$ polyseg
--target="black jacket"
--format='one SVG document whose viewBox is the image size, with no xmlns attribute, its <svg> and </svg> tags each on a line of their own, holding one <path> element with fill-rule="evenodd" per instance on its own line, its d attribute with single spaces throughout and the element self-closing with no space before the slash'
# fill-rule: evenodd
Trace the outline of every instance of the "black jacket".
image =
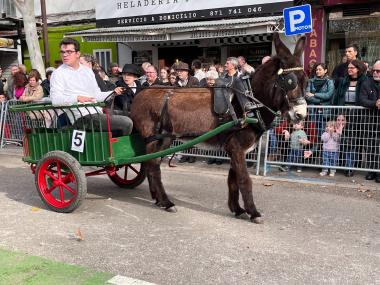
<svg viewBox="0 0 380 285">
<path fill-rule="evenodd" d="M 332 74 L 332 78 L 334 81 L 335 88 L 337 88 L 339 84 L 348 74 L 348 62 L 344 63 L 342 63 L 336 66 L 333 71 Z"/>
<path fill-rule="evenodd" d="M 116 86 L 118 87 L 122 87 L 126 88 L 122 95 L 116 96 L 115 98 L 114 105 L 114 109 L 117 110 L 127 110 L 129 113 L 134 97 L 141 91 L 142 87 L 141 84 L 137 79 L 135 82 L 136 86 L 136 90 L 134 93 L 132 90 L 123 80 L 120 80 L 116 82 Z"/>
<path fill-rule="evenodd" d="M 158 79 L 160 78 L 156 78 L 156 80 L 152 83 L 154 84 L 149 85 L 148 81 L 145 81 L 142 85 L 142 87 L 146 87 L 144 88 L 152 86 L 156 86 L 165 85 Z"/>
<path fill-rule="evenodd" d="M 344 77 L 340 82 L 333 98 L 333 105 L 344 106 L 345 104 L 345 94 L 348 88 L 349 88 L 350 82 L 351 80 L 349 76 Z M 362 83 L 366 81 L 367 79 L 366 75 L 362 75 L 357 79 L 356 92 L 356 100 L 355 105 L 359 105 L 359 95 L 361 88 Z"/>
<path fill-rule="evenodd" d="M 362 84 L 360 89 L 359 100 L 359 104 L 364 107 L 377 110 L 376 103 L 377 100 L 380 99 L 380 82 L 375 81 L 372 76 L 370 77 L 365 80 Z"/>
</svg>

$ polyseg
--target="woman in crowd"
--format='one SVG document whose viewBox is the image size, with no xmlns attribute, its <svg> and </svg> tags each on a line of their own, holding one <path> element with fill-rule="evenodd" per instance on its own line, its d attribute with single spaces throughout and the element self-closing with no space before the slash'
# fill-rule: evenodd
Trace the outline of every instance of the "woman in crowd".
<svg viewBox="0 0 380 285">
<path fill-rule="evenodd" d="M 339 83 L 333 101 L 334 105 L 343 106 L 359 106 L 359 98 L 361 86 L 364 81 L 367 80 L 366 71 L 366 67 L 360 60 L 352 60 L 348 65 L 348 75 L 343 78 Z M 345 140 L 347 144 L 341 144 L 342 150 L 345 153 L 349 154 L 345 162 L 345 167 L 350 168 L 357 167 L 360 162 L 359 154 L 362 143 L 363 132 L 360 128 L 362 121 L 362 117 L 361 110 L 355 109 L 346 109 L 345 112 L 346 121 L 346 126 L 343 130 L 342 136 Z M 353 176 L 353 170 L 345 170 L 345 175 L 349 177 Z"/>
<path fill-rule="evenodd" d="M 314 65 L 314 71 L 315 75 L 309 80 L 307 85 L 305 97 L 308 104 L 313 105 L 322 106 L 331 105 L 331 100 L 333 96 L 334 92 L 334 84 L 333 80 L 328 77 L 327 72 L 328 72 L 326 64 L 322 63 L 318 63 Z M 325 128 L 325 121 L 329 118 L 330 114 L 329 110 L 321 108 L 310 108 L 309 112 L 311 119 L 315 122 L 317 129 L 317 133 L 318 137 L 320 137 Z"/>
<path fill-rule="evenodd" d="M 32 102 L 37 101 L 43 98 L 44 94 L 43 89 L 39 82 L 41 78 L 40 74 L 36 69 L 32 69 L 29 74 L 28 77 L 28 82 L 29 82 L 25 87 L 23 94 L 19 97 L 19 100 L 23 102 Z"/>
<path fill-rule="evenodd" d="M 17 99 L 17 100 L 23 95 L 25 90 L 25 86 L 27 85 L 27 79 L 23 73 L 21 72 L 16 72 L 14 75 L 14 79 L 13 84 L 15 99 Z"/>
<path fill-rule="evenodd" d="M 160 73 L 160 80 L 163 86 L 164 85 L 170 85 L 169 78 L 169 68 L 165 66 L 166 67 L 161 68 Z"/>
</svg>

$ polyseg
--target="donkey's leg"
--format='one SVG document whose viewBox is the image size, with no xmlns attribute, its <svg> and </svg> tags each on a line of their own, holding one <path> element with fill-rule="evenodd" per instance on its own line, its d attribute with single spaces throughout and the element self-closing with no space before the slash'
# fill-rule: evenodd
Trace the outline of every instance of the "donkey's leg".
<svg viewBox="0 0 380 285">
<path fill-rule="evenodd" d="M 149 186 L 152 198 L 156 200 L 156 204 L 161 207 L 165 208 L 165 210 L 170 211 L 175 211 L 175 204 L 169 200 L 167 196 L 162 182 L 160 165 L 161 161 L 158 157 L 157 159 L 153 159 L 145 162 L 145 164 Z M 159 146 L 156 142 L 147 145 L 146 149 L 147 153 L 150 153 L 158 151 L 165 146 Z"/>
<path fill-rule="evenodd" d="M 251 221 L 257 223 L 262 223 L 261 214 L 257 210 L 253 200 L 252 187 L 252 182 L 249 176 L 248 170 L 247 169 L 244 150 L 240 148 L 235 148 L 234 152 L 230 153 L 231 159 L 231 168 L 235 171 L 237 184 L 241 192 L 244 203 L 244 207 L 246 211 L 250 216 Z"/>
<path fill-rule="evenodd" d="M 245 213 L 245 210 L 240 207 L 239 202 L 239 187 L 236 178 L 236 174 L 233 168 L 229 168 L 228 181 L 228 190 L 229 188 L 228 204 L 229 208 L 237 217 Z"/>
</svg>

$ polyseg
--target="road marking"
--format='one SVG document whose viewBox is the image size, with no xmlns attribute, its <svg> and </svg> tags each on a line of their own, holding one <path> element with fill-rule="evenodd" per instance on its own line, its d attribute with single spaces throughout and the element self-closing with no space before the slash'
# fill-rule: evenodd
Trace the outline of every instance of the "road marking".
<svg viewBox="0 0 380 285">
<path fill-rule="evenodd" d="M 141 200 L 147 202 L 152 203 L 152 200 L 149 200 L 144 198 L 136 197 L 132 197 L 135 199 Z"/>
<path fill-rule="evenodd" d="M 157 284 L 144 281 L 119 275 L 117 275 L 112 278 L 113 279 L 108 280 L 106 284 L 119 285 L 157 285 Z"/>
<path fill-rule="evenodd" d="M 134 215 L 128 213 L 121 209 L 110 205 L 107 205 L 105 206 L 120 212 L 127 216 L 131 217 L 137 220 L 138 221 L 140 221 L 140 218 Z"/>
</svg>

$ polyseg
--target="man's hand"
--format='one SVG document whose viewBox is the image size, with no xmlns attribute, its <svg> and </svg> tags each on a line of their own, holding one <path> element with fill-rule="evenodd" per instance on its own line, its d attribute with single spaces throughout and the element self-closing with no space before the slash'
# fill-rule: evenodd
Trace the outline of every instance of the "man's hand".
<svg viewBox="0 0 380 285">
<path fill-rule="evenodd" d="M 310 92 L 306 92 L 305 97 L 310 98 L 308 97 L 313 97 L 314 95 L 314 94 Z"/>
<path fill-rule="evenodd" d="M 96 99 L 94 97 L 80 96 L 81 95 L 77 96 L 77 101 L 80 103 L 89 103 L 87 102 L 95 103 L 96 101 Z"/>
<path fill-rule="evenodd" d="M 114 91 L 117 95 L 121 95 L 125 90 L 125 88 L 123 87 L 116 87 L 114 90 Z"/>
</svg>

